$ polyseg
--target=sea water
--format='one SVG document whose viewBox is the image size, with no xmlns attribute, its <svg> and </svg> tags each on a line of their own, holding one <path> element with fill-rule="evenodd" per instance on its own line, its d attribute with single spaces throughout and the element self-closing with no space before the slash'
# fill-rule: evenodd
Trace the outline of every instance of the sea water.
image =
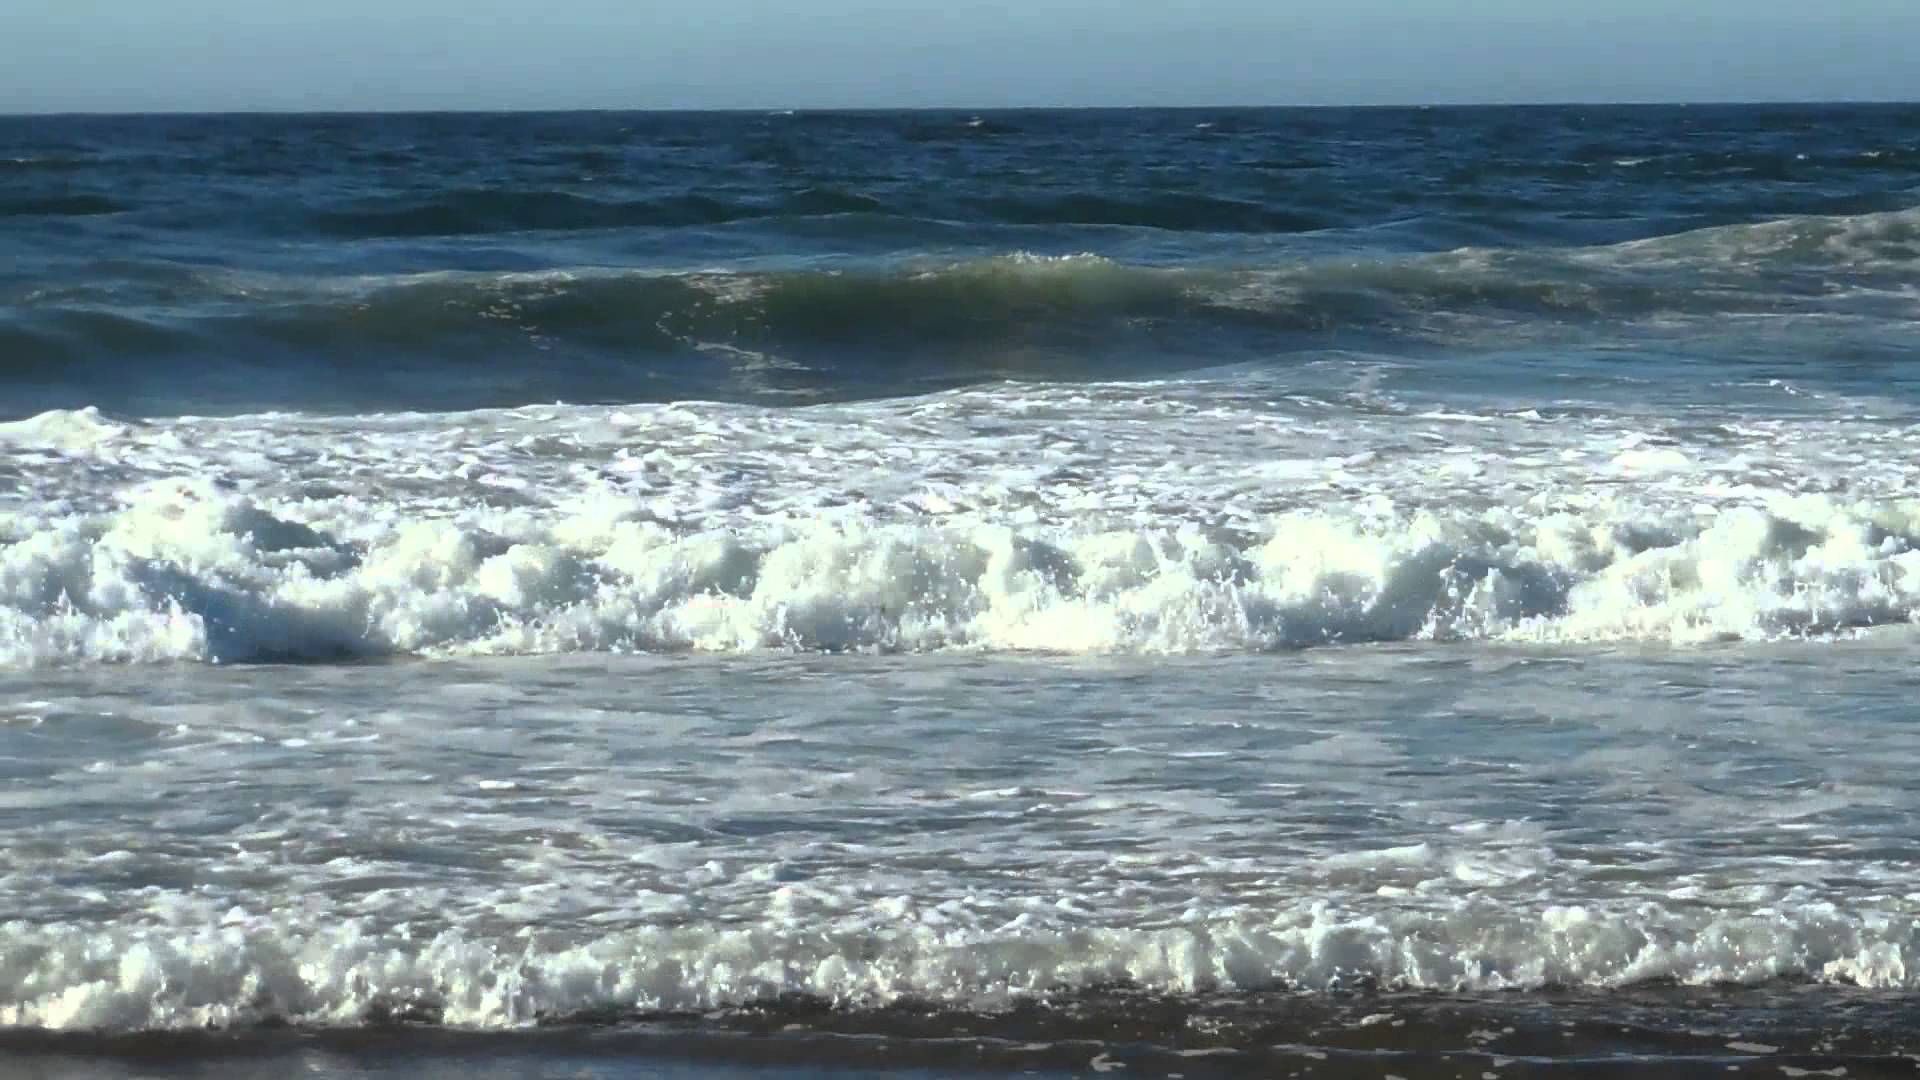
<svg viewBox="0 0 1920 1080">
<path fill-rule="evenodd" d="M 22 118 L 0 119 L 0 1066 L 31 1076 L 995 1074 L 1522 1076 L 1555 1071 L 1910 1073 L 1920 972 L 1916 614 L 1920 600 L 1920 110 L 1886 107 Z"/>
</svg>

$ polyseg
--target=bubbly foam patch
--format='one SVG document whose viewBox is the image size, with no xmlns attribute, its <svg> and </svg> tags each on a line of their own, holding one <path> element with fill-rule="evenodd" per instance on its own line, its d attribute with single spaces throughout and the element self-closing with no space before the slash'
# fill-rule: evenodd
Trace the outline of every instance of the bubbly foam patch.
<svg viewBox="0 0 1920 1080">
<path fill-rule="evenodd" d="M 1910 620 L 1920 602 L 1918 427 L 1837 401 L 1823 415 L 1733 418 L 1722 423 L 1577 410 L 1407 410 L 1369 389 L 1345 397 L 1268 394 L 1245 380 L 1083 388 L 1003 388 L 868 405 L 799 409 L 688 405 L 322 419 L 274 416 L 122 424 L 87 411 L 34 418 L 5 433 L 17 441 L 15 498 L 0 507 L 0 662 L 301 659 L 619 650 L 1034 650 L 1094 653 L 1175 653 L 1402 640 L 1693 641 L 1828 635 Z"/>
<path fill-rule="evenodd" d="M 310 1024 L 351 1024 L 397 1012 L 475 1028 L 503 1028 L 608 1011 L 711 1010 L 796 992 L 859 1008 L 915 996 L 984 1008 L 1004 1007 L 1021 996 L 1125 980 L 1161 992 L 1382 987 L 1476 991 L 1566 986 L 1613 987 L 1661 979 L 1696 985 L 1803 977 L 1875 988 L 1912 988 L 1916 945 L 1910 921 L 1829 907 L 1741 915 L 1551 907 L 1532 912 L 1368 915 L 1320 905 L 1156 929 L 1088 928 L 1053 933 L 1010 925 L 994 933 L 956 930 L 905 897 L 875 905 L 883 924 L 860 931 L 815 931 L 796 926 L 639 928 L 571 941 L 533 931 L 492 939 L 461 932 L 381 932 L 361 923 L 296 927 L 236 910 L 200 926 L 86 926 L 11 922 L 0 929 L 0 1024 L 58 1029 L 133 1030 L 237 1025 L 275 1019 Z"/>
<path fill-rule="evenodd" d="M 1824 634 L 1911 620 L 1920 603 L 1920 501 L 1843 503 L 1822 497 L 1772 500 L 1766 507 L 1649 516 L 1620 510 L 1540 515 L 1521 508 L 1397 511 L 1344 506 L 1282 514 L 1255 533 L 1170 522 L 1133 528 L 1018 527 L 980 519 L 911 525 L 852 518 L 677 531 L 654 522 L 641 502 L 597 505 L 571 517 L 533 518 L 511 535 L 458 521 L 391 519 L 358 538 L 298 521 L 196 480 L 136 489 L 120 511 L 70 517 L 26 533 L 0 551 L 0 636 L 8 662 L 319 659 L 351 655 L 530 653 L 586 651 L 923 650 L 970 649 L 1140 653 L 1276 649 L 1333 643 L 1412 640 L 1689 641 Z"/>
<path fill-rule="evenodd" d="M 0 444 L 12 444 L 17 447 L 38 447 L 69 452 L 82 451 L 126 435 L 132 428 L 132 423 L 108 416 L 96 407 L 89 406 L 78 410 L 52 410 L 21 420 L 0 423 Z"/>
</svg>

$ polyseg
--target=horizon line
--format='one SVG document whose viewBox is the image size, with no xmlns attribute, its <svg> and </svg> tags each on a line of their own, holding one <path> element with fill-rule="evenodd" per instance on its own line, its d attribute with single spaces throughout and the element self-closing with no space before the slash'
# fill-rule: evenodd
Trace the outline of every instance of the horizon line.
<svg viewBox="0 0 1920 1080">
<path fill-rule="evenodd" d="M 607 106 L 430 108 L 396 107 L 288 109 L 282 108 L 247 108 L 75 109 L 39 111 L 0 109 L 0 119 L 22 119 L 252 116 L 272 117 L 365 116 L 464 116 L 638 114 L 804 114 L 1084 112 L 1161 111 L 1262 111 L 1359 110 L 1410 111 L 1441 109 L 1535 108 L 1544 109 L 1581 107 L 1624 108 L 1874 106 L 1920 106 L 1920 98 L 1705 99 L 1574 99 L 1543 101 L 1465 100 L 1393 103 L 1189 104 L 1174 105 L 1112 104 L 927 105 L 897 106 L 834 105 L 828 106 L 784 105 L 703 107 L 691 106 Z"/>
</svg>

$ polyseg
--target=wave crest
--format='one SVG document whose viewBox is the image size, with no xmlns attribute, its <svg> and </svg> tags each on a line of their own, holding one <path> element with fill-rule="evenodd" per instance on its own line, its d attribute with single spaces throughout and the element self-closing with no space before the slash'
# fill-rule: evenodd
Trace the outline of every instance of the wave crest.
<svg viewBox="0 0 1920 1080">
<path fill-rule="evenodd" d="M 199 481 L 169 481 L 140 490 L 118 514 L 60 518 L 0 546 L 0 659 L 12 664 L 176 660 L 229 662 L 369 656 L 634 651 L 930 651 L 954 649 L 1110 653 L 1258 651 L 1355 642 L 1442 640 L 1687 642 L 1824 635 L 1911 621 L 1920 609 L 1920 503 L 1840 505 L 1818 497 L 1648 522 L 1631 513 L 1530 517 L 1519 510 L 1381 515 L 1356 506 L 1283 516 L 1258 536 L 1180 527 L 1126 531 L 1020 528 L 988 521 L 919 526 L 860 520 L 684 532 L 655 522 L 640 505 L 606 504 L 513 538 L 447 521 L 405 520 L 367 541 L 338 536 Z"/>
<path fill-rule="evenodd" d="M 1090 255 L 1047 257 L 1020 254 L 941 265 L 858 270 L 640 272 L 595 270 L 302 280 L 202 271 L 134 274 L 117 283 L 23 289 L 0 325 L 0 377 L 20 385 L 31 409 L 86 399 L 126 411 L 155 411 L 150 402 L 193 372 L 200 410 L 239 394 L 241 407 L 475 407 L 555 401 L 844 399 L 909 394 L 1003 378 L 1116 379 L 1283 356 L 1332 344 L 1390 349 L 1528 344 L 1590 324 L 1632 321 L 1661 328 L 1733 314 L 1885 317 L 1905 304 L 1906 270 L 1920 254 L 1920 210 L 1723 227 L 1605 247 L 1555 251 L 1470 249 L 1434 255 L 1317 261 L 1266 269 L 1174 269 L 1122 263 Z"/>
</svg>

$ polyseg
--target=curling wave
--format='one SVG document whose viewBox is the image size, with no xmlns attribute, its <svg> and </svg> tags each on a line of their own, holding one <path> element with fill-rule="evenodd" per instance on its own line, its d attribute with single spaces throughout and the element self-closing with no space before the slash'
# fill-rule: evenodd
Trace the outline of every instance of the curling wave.
<svg viewBox="0 0 1920 1080">
<path fill-rule="evenodd" d="M 765 400 L 797 394 L 830 399 L 888 396 L 1004 378 L 1115 378 L 1244 360 L 1264 362 L 1332 341 L 1411 345 L 1499 345 L 1504 335 L 1561 332 L 1584 323 L 1666 322 L 1739 314 L 1886 315 L 1920 240 L 1920 210 L 1728 226 L 1597 248 L 1519 251 L 1467 249 L 1447 254 L 1312 262 L 1266 270 L 1164 269 L 1089 257 L 1013 256 L 883 271 L 445 273 L 393 278 L 298 280 L 201 271 L 147 272 L 109 284 L 17 290 L 0 324 L 0 381 L 17 383 L 29 409 L 91 402 L 139 412 L 169 387 L 211 408 L 239 395 L 239 407 L 471 407 L 544 401 Z"/>
</svg>

